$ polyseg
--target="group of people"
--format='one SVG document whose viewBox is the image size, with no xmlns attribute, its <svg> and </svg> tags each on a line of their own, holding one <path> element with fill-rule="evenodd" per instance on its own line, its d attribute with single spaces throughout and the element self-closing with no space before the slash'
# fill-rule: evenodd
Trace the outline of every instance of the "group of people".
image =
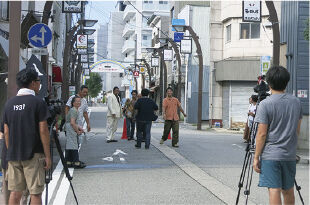
<svg viewBox="0 0 310 205">
<path fill-rule="evenodd" d="M 135 146 L 137 148 L 141 148 L 141 143 L 145 141 L 145 148 L 149 149 L 150 145 L 151 131 L 152 121 L 156 121 L 158 117 L 156 113 L 158 106 L 153 100 L 149 98 L 149 89 L 142 89 L 140 97 L 138 93 L 135 89 L 131 92 L 132 98 L 126 100 L 124 107 L 122 107 L 120 100 L 118 87 L 114 87 L 112 94 L 108 95 L 107 100 L 108 109 L 107 118 L 107 143 L 114 142 L 118 142 L 115 139 L 115 133 L 117 129 L 117 124 L 119 120 L 123 115 L 126 119 L 127 136 L 128 140 L 133 140 L 134 136 L 135 128 L 137 131 L 136 137 L 137 142 Z M 170 86 L 166 91 L 166 97 L 163 101 L 163 117 L 165 121 L 163 135 L 160 144 L 163 144 L 167 139 L 171 129 L 172 129 L 173 133 L 172 144 L 173 147 L 179 147 L 178 143 L 179 139 L 179 123 L 178 108 L 186 118 L 186 115 L 181 106 L 181 104 L 177 98 L 173 97 L 173 90 Z"/>
<path fill-rule="evenodd" d="M 19 72 L 16 77 L 17 84 L 19 88 L 17 95 L 9 99 L 5 106 L 0 129 L 0 138 L 3 134 L 5 143 L 1 157 L 1 161 L 3 176 L 3 190 L 7 196 L 5 204 L 19 204 L 23 194 L 30 195 L 31 204 L 42 204 L 41 195 L 44 189 L 45 179 L 45 170 L 51 169 L 50 140 L 47 119 L 51 116 L 46 103 L 41 99 L 35 96 L 40 90 L 40 79 L 35 69 L 31 67 Z M 281 193 L 285 204 L 295 204 L 294 186 L 296 171 L 296 156 L 297 140 L 300 130 L 302 115 L 302 105 L 298 98 L 284 92 L 290 79 L 290 74 L 286 69 L 280 66 L 274 66 L 266 73 L 266 79 L 271 91 L 271 96 L 261 102 L 258 107 L 249 109 L 249 128 L 254 123 L 259 124 L 255 138 L 256 146 L 253 164 L 254 170 L 259 173 L 259 186 L 268 187 L 270 204 L 281 204 Z M 145 134 L 145 148 L 150 149 L 150 134 L 152 122 L 158 118 L 154 112 L 159 108 L 155 102 L 149 98 L 149 90 L 143 89 L 141 93 L 142 97 L 131 99 L 123 110 L 118 96 L 119 90 L 116 86 L 108 99 L 107 143 L 114 142 L 115 132 L 117 128 L 117 121 L 124 113 L 129 122 L 130 127 L 129 138 L 133 139 L 133 130 L 136 123 L 137 131 L 137 141 L 136 148 L 141 148 L 142 138 Z M 87 124 L 87 131 L 91 130 L 87 113 L 87 104 L 84 98 L 87 94 L 87 87 L 82 87 L 79 93 L 68 100 L 66 110 L 66 158 L 69 166 L 82 169 L 86 165 L 78 159 L 78 150 L 80 135 L 84 132 L 81 121 L 83 115 Z M 172 96 L 173 91 L 170 87 L 166 89 L 167 96 L 163 102 L 163 116 L 165 120 L 164 132 L 160 144 L 164 143 L 172 127 L 173 133 L 172 147 L 178 147 L 178 141 L 179 117 L 177 113 L 177 108 L 186 116 L 178 100 Z M 257 97 L 251 96 L 253 107 Z M 138 92 L 133 92 L 134 97 Z"/>
</svg>

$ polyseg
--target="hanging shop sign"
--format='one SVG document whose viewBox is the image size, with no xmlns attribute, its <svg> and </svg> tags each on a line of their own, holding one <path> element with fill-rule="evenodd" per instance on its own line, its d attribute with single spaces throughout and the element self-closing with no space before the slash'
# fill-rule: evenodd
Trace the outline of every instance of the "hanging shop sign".
<svg viewBox="0 0 310 205">
<path fill-rule="evenodd" d="M 88 68 L 89 64 L 87 63 L 82 63 L 82 68 L 84 69 L 88 69 L 89 67 Z"/>
<path fill-rule="evenodd" d="M 81 62 L 84 63 L 88 62 L 88 55 L 84 55 L 86 54 L 82 55 L 81 56 Z"/>
<path fill-rule="evenodd" d="M 83 11 L 83 5 L 82 1 L 62 1 L 62 13 L 82 13 Z"/>
<path fill-rule="evenodd" d="M 85 69 L 84 71 L 84 75 L 87 76 L 89 76 L 89 69 Z"/>
<path fill-rule="evenodd" d="M 151 66 L 154 67 L 158 67 L 159 65 L 159 57 L 152 57 L 151 60 Z"/>
<path fill-rule="evenodd" d="M 87 35 L 83 35 L 83 34 L 81 35 L 77 35 L 77 43 L 76 45 L 78 49 L 82 48 L 86 48 L 87 49 L 88 36 Z"/>
<path fill-rule="evenodd" d="M 261 5 L 261 1 L 242 1 L 242 21 L 245 22 L 261 22 L 261 10 L 262 12 Z"/>
<path fill-rule="evenodd" d="M 182 39 L 180 45 L 180 52 L 184 54 L 191 54 L 192 52 L 192 39 Z"/>
<path fill-rule="evenodd" d="M 163 53 L 164 55 L 164 61 L 172 61 L 173 59 L 173 54 L 172 49 L 164 49 Z"/>
<path fill-rule="evenodd" d="M 80 54 L 87 54 L 87 48 L 79 48 L 81 49 L 77 49 L 79 55 Z"/>
<path fill-rule="evenodd" d="M 271 61 L 271 57 L 269 56 L 261 56 L 260 63 L 261 63 L 260 68 L 261 66 L 260 72 L 261 70 L 261 75 L 266 75 L 266 74 L 270 67 L 271 62 L 269 61 Z"/>
</svg>

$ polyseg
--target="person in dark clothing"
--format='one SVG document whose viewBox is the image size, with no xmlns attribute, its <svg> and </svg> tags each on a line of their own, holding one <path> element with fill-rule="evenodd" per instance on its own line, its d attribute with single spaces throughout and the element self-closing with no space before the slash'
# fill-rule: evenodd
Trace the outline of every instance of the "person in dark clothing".
<svg viewBox="0 0 310 205">
<path fill-rule="evenodd" d="M 8 188 L 11 192 L 10 195 L 9 204 L 19 204 L 21 199 L 23 190 L 28 189 L 31 197 L 31 204 L 41 204 L 42 200 L 41 195 L 44 189 L 44 185 L 45 179 L 44 175 L 46 170 L 50 169 L 51 165 L 50 148 L 50 138 L 47 124 L 47 120 L 50 116 L 46 103 L 41 99 L 35 96 L 35 93 L 38 93 L 40 89 L 40 79 L 36 70 L 31 67 L 21 70 L 16 76 L 16 81 L 19 88 L 17 95 L 9 99 L 5 105 L 3 123 L 4 121 L 4 131 L 5 143 L 7 148 L 6 159 L 8 162 Z"/>
<path fill-rule="evenodd" d="M 150 139 L 151 135 L 150 135 L 152 123 L 152 121 L 156 120 L 157 116 L 155 115 L 154 111 L 158 110 L 158 106 L 156 104 L 152 99 L 148 98 L 149 93 L 149 89 L 143 89 L 141 93 L 142 94 L 142 98 L 138 99 L 138 100 L 135 104 L 134 108 L 137 110 L 138 114 L 136 115 L 137 127 L 137 144 L 134 146 L 137 148 L 141 148 L 141 144 L 143 133 L 146 137 L 145 142 L 145 149 L 149 149 L 150 143 Z"/>
</svg>

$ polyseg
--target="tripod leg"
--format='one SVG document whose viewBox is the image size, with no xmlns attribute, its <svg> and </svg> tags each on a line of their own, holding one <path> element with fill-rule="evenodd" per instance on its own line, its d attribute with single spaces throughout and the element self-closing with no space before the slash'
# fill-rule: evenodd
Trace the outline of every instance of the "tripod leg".
<svg viewBox="0 0 310 205">
<path fill-rule="evenodd" d="M 246 205 L 248 201 L 248 197 L 250 194 L 250 190 L 251 180 L 253 172 L 253 167 L 251 170 L 252 160 L 252 153 L 250 152 L 248 168 L 247 174 L 247 178 L 246 185 L 244 193 L 246 196 Z M 250 173 L 252 173 L 251 175 L 251 179 L 250 177 Z M 249 180 L 250 178 L 250 182 Z"/>
<path fill-rule="evenodd" d="M 297 183 L 295 178 L 294 184 L 295 183 L 296 190 L 297 190 L 301 201 L 303 205 L 304 205 L 304 202 L 300 192 L 301 188 Z"/>
<path fill-rule="evenodd" d="M 70 174 L 65 158 L 64 158 L 60 143 L 58 138 L 56 134 L 54 137 L 54 138 L 56 146 L 57 149 L 62 163 L 64 168 L 64 171 L 68 180 L 69 180 L 71 188 L 72 188 L 73 194 L 77 204 L 78 204 L 78 201 L 74 191 L 73 186 L 71 180 L 72 180 L 72 176 Z"/>
<path fill-rule="evenodd" d="M 242 170 L 239 181 L 238 188 L 238 192 L 236 200 L 236 205 L 238 204 L 240 195 L 241 189 L 243 186 L 245 175 L 248 164 L 249 158 L 249 153 L 250 155 L 248 148 L 247 149 L 244 160 Z"/>
</svg>

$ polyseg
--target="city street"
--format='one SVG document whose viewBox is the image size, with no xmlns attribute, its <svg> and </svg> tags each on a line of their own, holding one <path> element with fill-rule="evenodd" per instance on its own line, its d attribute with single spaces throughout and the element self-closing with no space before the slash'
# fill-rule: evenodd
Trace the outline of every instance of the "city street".
<svg viewBox="0 0 310 205">
<path fill-rule="evenodd" d="M 119 122 L 119 128 L 116 135 L 117 143 L 106 143 L 106 115 L 107 107 L 91 107 L 91 121 L 92 129 L 91 133 L 87 133 L 87 140 L 82 145 L 80 152 L 80 159 L 88 164 L 85 169 L 69 169 L 73 176 L 72 184 L 80 204 L 234 204 L 237 194 L 237 188 L 244 156 L 245 153 L 241 135 L 227 133 L 223 134 L 212 131 L 198 131 L 188 125 L 180 127 L 180 148 L 171 148 L 171 140 L 167 140 L 164 145 L 158 145 L 163 129 L 163 123 L 153 123 L 152 130 L 152 147 L 148 150 L 134 148 L 135 141 L 121 140 L 123 122 Z M 66 178 L 62 174 L 59 178 L 53 193 L 49 192 L 51 196 L 50 204 L 75 204 L 73 195 Z M 267 189 L 257 187 L 258 181 L 258 174 L 254 173 L 249 200 L 249 204 L 268 204 Z M 309 185 L 308 164 L 298 164 L 296 180 L 302 188 L 301 193 L 307 205 L 309 201 Z M 239 204 L 245 204 L 242 190 Z M 296 204 L 301 204 L 299 198 L 296 192 Z M 118 153 L 113 154 L 117 149 L 127 154 Z"/>
</svg>

